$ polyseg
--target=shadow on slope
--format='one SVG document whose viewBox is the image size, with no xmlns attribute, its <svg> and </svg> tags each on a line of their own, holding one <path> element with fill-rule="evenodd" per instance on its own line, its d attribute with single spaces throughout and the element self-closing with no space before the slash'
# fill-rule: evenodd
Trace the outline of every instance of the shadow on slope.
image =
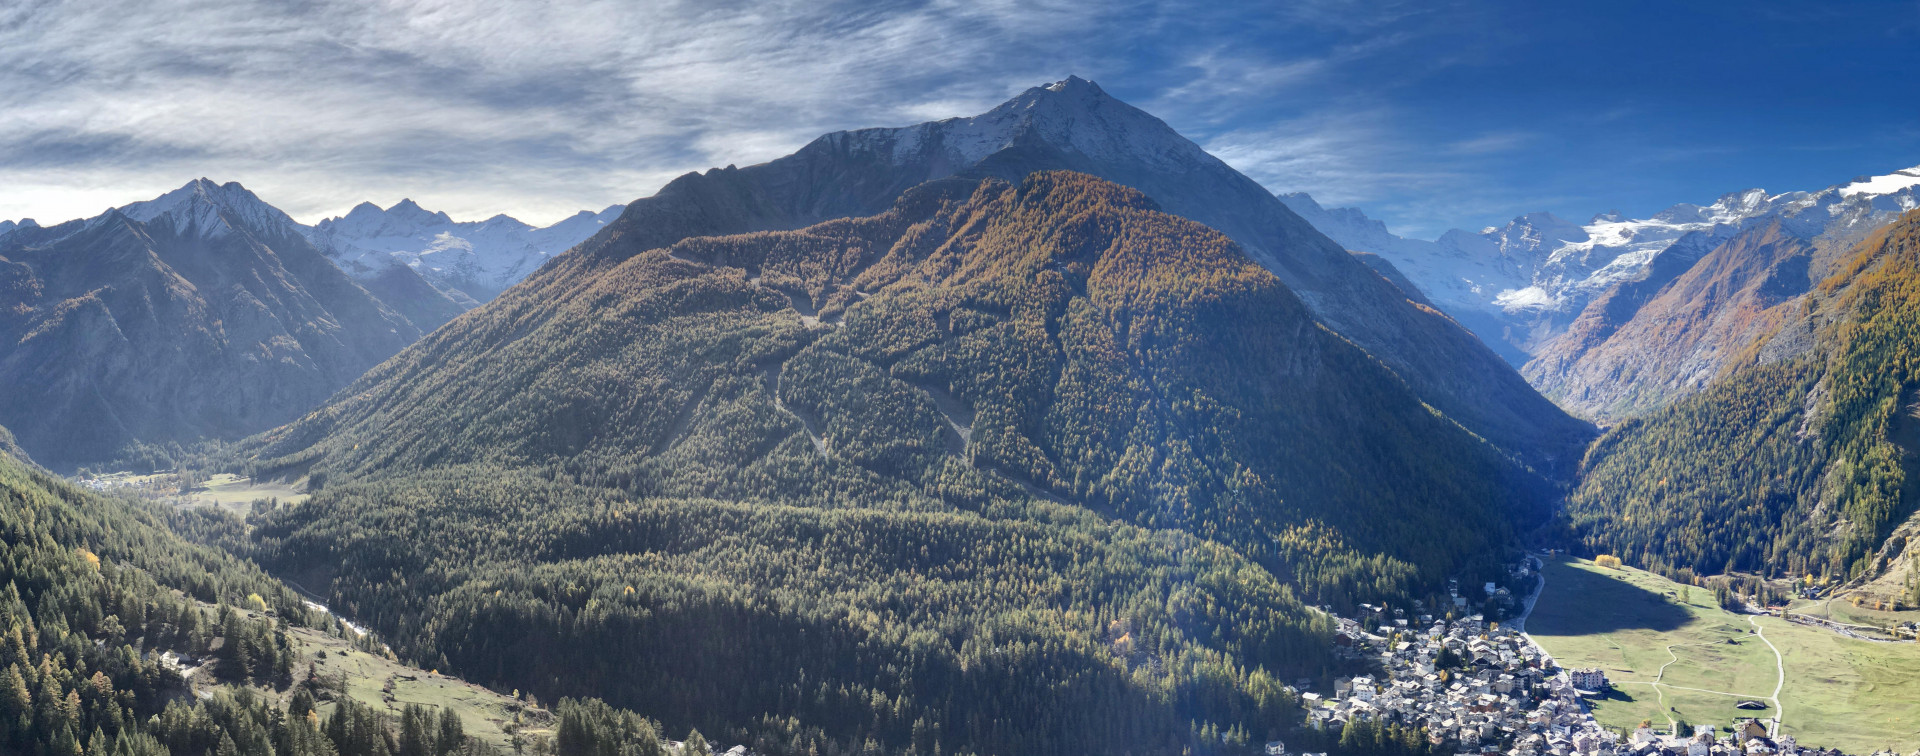
<svg viewBox="0 0 1920 756">
<path fill-rule="evenodd" d="M 1609 574 L 1575 568 L 1564 560 L 1547 561 L 1543 574 L 1547 581 L 1545 591 L 1526 623 L 1528 631 L 1536 636 L 1580 636 L 1639 629 L 1659 631 L 1675 630 L 1690 621 L 1692 615 L 1670 595 L 1654 592 L 1627 580 L 1625 573 Z"/>
</svg>

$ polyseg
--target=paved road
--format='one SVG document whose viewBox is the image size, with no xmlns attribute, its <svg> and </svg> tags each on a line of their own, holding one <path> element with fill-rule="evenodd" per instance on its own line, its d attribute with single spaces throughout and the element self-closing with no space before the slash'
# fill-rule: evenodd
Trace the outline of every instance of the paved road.
<svg viewBox="0 0 1920 756">
<path fill-rule="evenodd" d="M 1538 577 L 1534 591 L 1524 599 L 1522 611 L 1514 617 L 1509 619 L 1507 624 L 1512 629 L 1524 634 L 1526 620 L 1530 615 L 1538 599 L 1544 592 L 1546 581 L 1544 570 L 1544 565 L 1539 558 L 1529 555 L 1535 573 Z"/>
</svg>

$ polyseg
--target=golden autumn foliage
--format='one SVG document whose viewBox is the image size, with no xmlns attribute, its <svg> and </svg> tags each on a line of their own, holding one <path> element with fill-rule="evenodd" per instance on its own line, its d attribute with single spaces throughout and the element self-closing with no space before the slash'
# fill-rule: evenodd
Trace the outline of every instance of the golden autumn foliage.
<svg viewBox="0 0 1920 756">
<path fill-rule="evenodd" d="M 1707 575 L 1735 570 L 1808 574 L 1817 582 L 1849 579 L 1870 569 L 1874 553 L 1911 509 L 1915 485 L 1904 462 L 1920 441 L 1920 426 L 1899 412 L 1920 385 L 1920 212 L 1911 212 L 1862 241 L 1813 292 L 1802 315 L 1816 332 L 1812 350 L 1800 356 L 1746 368 L 1687 399 L 1614 427 L 1588 449 L 1580 482 L 1568 501 L 1569 526 L 1591 549 L 1611 551 L 1662 573 L 1683 569 Z"/>
<path fill-rule="evenodd" d="M 1328 665 L 1327 619 L 1306 609 L 1300 593 L 1335 605 L 1419 595 L 1541 514 L 1543 482 L 1424 404 L 1381 363 L 1318 324 L 1296 296 L 1219 232 L 1162 212 L 1139 191 L 1060 171 L 1009 183 L 941 180 L 908 192 L 890 213 L 787 231 L 689 239 L 564 279 L 557 264 L 522 288 L 542 295 L 475 311 L 379 369 L 304 420 L 243 447 L 260 469 L 322 469 L 328 483 L 307 505 L 275 512 L 240 549 L 286 569 L 338 568 L 335 589 L 405 655 L 501 688 L 523 687 L 546 699 L 589 694 L 660 717 L 670 730 L 720 731 L 766 718 L 901 749 L 989 752 L 1191 748 L 1193 731 L 1266 732 L 1298 716 L 1279 680 Z"/>
</svg>

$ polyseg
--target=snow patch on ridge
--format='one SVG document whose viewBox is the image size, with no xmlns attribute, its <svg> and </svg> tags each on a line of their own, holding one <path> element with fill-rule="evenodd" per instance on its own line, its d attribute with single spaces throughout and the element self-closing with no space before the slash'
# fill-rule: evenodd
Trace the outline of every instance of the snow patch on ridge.
<svg viewBox="0 0 1920 756">
<path fill-rule="evenodd" d="M 1849 197 L 1860 195 L 1882 195 L 1891 194 L 1920 185 L 1920 165 L 1893 174 L 1862 179 L 1837 189 L 1841 195 Z"/>
<path fill-rule="evenodd" d="M 1542 213 L 1531 213 L 1477 233 L 1455 229 L 1430 242 L 1394 236 L 1382 224 L 1351 208 L 1324 209 L 1304 194 L 1281 195 L 1281 199 L 1325 234 L 1351 249 L 1381 255 L 1414 282 L 1430 300 L 1457 317 L 1477 316 L 1477 322 L 1495 324 L 1505 333 L 1481 333 L 1485 338 L 1504 338 L 1525 351 L 1562 327 L 1593 298 L 1621 282 L 1640 278 L 1656 257 L 1684 242 L 1687 253 L 1702 253 L 1757 223 L 1778 219 L 1789 232 L 1807 239 L 1856 233 L 1889 222 L 1900 213 L 1920 207 L 1920 166 L 1881 176 L 1861 178 L 1818 191 L 1775 194 L 1755 188 L 1724 195 L 1709 205 L 1677 204 L 1647 218 L 1630 219 L 1617 212 L 1601 213 L 1582 226 Z"/>
<path fill-rule="evenodd" d="M 371 203 L 362 203 L 343 216 L 325 219 L 306 231 L 306 236 L 352 275 L 363 278 L 372 277 L 394 264 L 408 265 L 433 282 L 485 300 L 522 279 L 551 258 L 586 240 L 620 215 L 625 206 L 615 205 L 598 212 L 583 211 L 545 228 L 533 226 L 503 214 L 476 222 L 456 222 L 443 212 L 428 211 L 408 198 L 384 210 Z"/>
<path fill-rule="evenodd" d="M 1141 161 L 1158 170 L 1188 171 L 1211 162 L 1211 156 L 1158 119 L 1110 97 L 1098 85 L 1076 76 L 1052 84 L 1034 87 L 982 115 L 947 119 L 899 128 L 873 128 L 825 135 L 826 140 L 848 140 L 846 145 L 860 151 L 889 155 L 894 164 L 906 164 L 932 153 L 945 158 L 950 165 L 974 165 L 1029 134 L 1098 161 L 1124 160 Z"/>
</svg>

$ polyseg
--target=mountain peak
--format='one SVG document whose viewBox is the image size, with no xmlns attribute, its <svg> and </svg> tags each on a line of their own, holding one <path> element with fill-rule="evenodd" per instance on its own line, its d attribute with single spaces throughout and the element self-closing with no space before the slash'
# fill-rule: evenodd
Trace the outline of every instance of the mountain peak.
<svg viewBox="0 0 1920 756">
<path fill-rule="evenodd" d="M 1079 94 L 1085 96 L 1105 96 L 1104 92 L 1096 83 L 1079 77 L 1075 75 L 1071 75 L 1065 79 L 1046 86 L 1045 89 L 1056 93 L 1071 94 Z"/>
<path fill-rule="evenodd" d="M 15 230 L 37 228 L 38 224 L 33 218 L 24 218 L 16 222 L 9 220 L 0 220 L 0 236 Z"/>
<path fill-rule="evenodd" d="M 256 231 L 280 231 L 298 227 L 290 217 L 262 200 L 238 182 L 220 184 L 202 176 L 150 201 L 132 203 L 115 209 L 119 214 L 142 224 L 164 223 L 180 234 L 195 234 L 205 237 L 224 235 L 229 229 L 228 220 L 241 223 Z"/>
<path fill-rule="evenodd" d="M 452 219 L 443 212 L 435 212 L 426 210 L 409 198 L 405 198 L 386 210 L 386 214 L 397 219 L 420 225 L 424 225 L 437 223 L 446 224 L 452 223 Z"/>
<path fill-rule="evenodd" d="M 1111 96 L 1091 81 L 1072 76 L 1054 83 L 1031 87 L 987 112 L 976 116 L 953 118 L 901 128 L 879 128 L 829 134 L 820 139 L 826 144 L 843 144 L 859 150 L 890 154 L 894 163 L 905 164 L 939 154 L 948 165 L 972 166 L 1024 139 L 1033 139 L 1063 151 L 1099 161 L 1136 161 L 1152 169 L 1185 173 L 1217 161 L 1156 117 Z"/>
</svg>

